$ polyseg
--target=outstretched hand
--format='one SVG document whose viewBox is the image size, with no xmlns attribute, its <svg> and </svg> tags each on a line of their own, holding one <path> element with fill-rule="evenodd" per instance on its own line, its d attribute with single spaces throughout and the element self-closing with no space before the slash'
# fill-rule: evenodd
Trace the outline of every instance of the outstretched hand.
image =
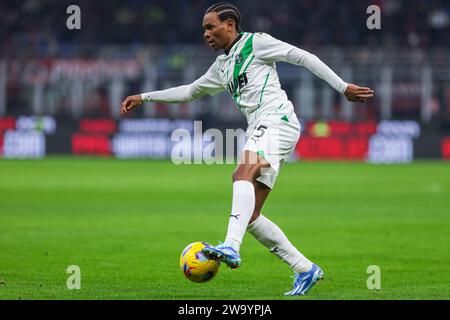
<svg viewBox="0 0 450 320">
<path fill-rule="evenodd" d="M 121 113 L 122 115 L 126 113 L 132 109 L 142 104 L 144 102 L 143 101 L 140 95 L 132 95 L 134 96 L 129 96 L 125 98 L 125 99 L 121 104 Z"/>
<path fill-rule="evenodd" d="M 348 86 L 344 94 L 348 101 L 355 102 L 365 102 L 369 99 L 373 97 L 374 93 L 374 91 L 367 87 L 360 87 L 356 85 L 352 84 L 348 84 Z"/>
</svg>

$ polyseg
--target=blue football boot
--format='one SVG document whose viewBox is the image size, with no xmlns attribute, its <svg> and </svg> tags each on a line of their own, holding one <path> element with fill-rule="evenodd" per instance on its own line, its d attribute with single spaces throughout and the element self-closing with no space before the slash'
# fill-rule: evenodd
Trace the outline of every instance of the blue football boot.
<svg viewBox="0 0 450 320">
<path fill-rule="evenodd" d="M 225 243 L 221 243 L 215 247 L 209 246 L 203 247 L 202 251 L 208 258 L 212 260 L 216 260 L 224 263 L 232 269 L 236 269 L 241 265 L 241 261 L 239 253 L 234 249 L 230 246 Z"/>
<path fill-rule="evenodd" d="M 324 279 L 324 274 L 320 267 L 314 264 L 313 263 L 311 270 L 301 273 L 295 273 L 294 278 L 293 289 L 283 295 L 290 296 L 305 295 L 318 281 Z"/>
</svg>

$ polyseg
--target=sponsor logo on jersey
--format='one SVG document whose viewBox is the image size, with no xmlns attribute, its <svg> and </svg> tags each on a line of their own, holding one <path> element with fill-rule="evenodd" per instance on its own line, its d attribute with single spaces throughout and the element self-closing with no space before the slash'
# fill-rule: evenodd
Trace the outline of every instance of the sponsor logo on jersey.
<svg viewBox="0 0 450 320">
<path fill-rule="evenodd" d="M 228 91 L 232 94 L 236 93 L 238 89 L 241 89 L 248 84 L 247 74 L 245 73 L 244 73 L 235 78 L 234 78 L 232 82 L 229 83 L 227 87 Z"/>
</svg>

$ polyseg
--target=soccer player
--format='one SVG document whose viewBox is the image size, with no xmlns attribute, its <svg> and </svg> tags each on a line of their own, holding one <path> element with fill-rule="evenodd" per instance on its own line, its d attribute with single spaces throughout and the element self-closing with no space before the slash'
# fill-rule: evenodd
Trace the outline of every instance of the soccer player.
<svg viewBox="0 0 450 320">
<path fill-rule="evenodd" d="M 210 47 L 216 51 L 223 50 L 206 73 L 191 84 L 127 97 L 121 105 L 121 113 L 124 114 L 145 102 L 183 103 L 192 101 L 205 95 L 214 95 L 225 90 L 231 94 L 238 108 L 246 116 L 248 124 L 246 144 L 243 149 L 241 160 L 233 175 L 233 191 L 231 212 L 225 241 L 215 247 L 206 247 L 203 252 L 211 259 L 219 260 L 233 269 L 238 268 L 241 263 L 239 251 L 246 230 L 279 258 L 290 266 L 294 272 L 293 289 L 284 295 L 305 295 L 323 275 L 323 271 L 295 248 L 277 225 L 260 213 L 265 201 L 273 187 L 282 165 L 291 156 L 300 136 L 300 125 L 291 102 L 281 88 L 275 64 L 279 61 L 305 67 L 325 81 L 333 88 L 352 102 L 364 102 L 373 96 L 374 92 L 369 88 L 346 83 L 316 56 L 306 51 L 276 39 L 267 34 L 243 32 L 240 28 L 241 14 L 234 5 L 222 2 L 214 5 L 206 10 L 203 20 L 204 37 Z"/>
</svg>

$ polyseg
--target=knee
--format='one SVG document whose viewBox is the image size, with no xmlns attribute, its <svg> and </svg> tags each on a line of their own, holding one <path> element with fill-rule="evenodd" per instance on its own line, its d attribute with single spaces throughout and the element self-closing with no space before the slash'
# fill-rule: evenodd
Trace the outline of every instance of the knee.
<svg viewBox="0 0 450 320">
<path fill-rule="evenodd" d="M 241 164 L 243 165 L 239 165 L 235 172 L 234 171 L 232 178 L 234 183 L 235 182 L 241 180 L 243 180 L 252 182 L 257 179 L 260 175 L 260 173 L 262 166 L 260 165 L 254 164 L 250 165 L 246 164 Z"/>
</svg>

